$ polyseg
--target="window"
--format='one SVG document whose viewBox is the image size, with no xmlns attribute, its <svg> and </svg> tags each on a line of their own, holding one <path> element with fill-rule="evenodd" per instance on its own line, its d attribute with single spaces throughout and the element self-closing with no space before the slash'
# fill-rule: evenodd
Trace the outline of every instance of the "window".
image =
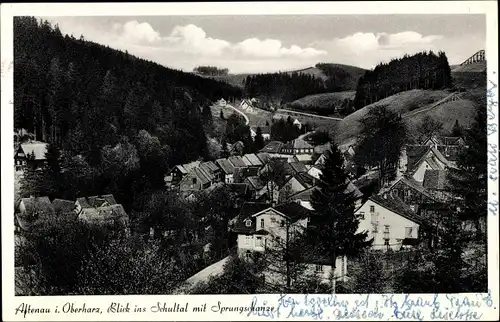
<svg viewBox="0 0 500 322">
<path fill-rule="evenodd" d="M 252 245 L 251 244 L 252 236 L 248 236 L 248 234 L 245 239 L 245 244 L 248 246 Z"/>
<path fill-rule="evenodd" d="M 364 220 L 365 218 L 365 213 L 364 212 L 360 212 L 359 215 L 359 219 Z"/>
<path fill-rule="evenodd" d="M 196 178 L 192 178 L 192 184 L 196 184 L 197 183 L 197 179 Z"/>
<path fill-rule="evenodd" d="M 371 213 L 375 212 L 375 207 L 376 206 L 372 205 L 370 207 L 370 212 L 373 212 Z"/>
<path fill-rule="evenodd" d="M 283 220 L 282 219 L 280 224 L 282 228 L 283 227 L 285 226 L 285 221 Z"/>
<path fill-rule="evenodd" d="M 413 228 L 411 227 L 406 227 L 405 230 L 405 238 L 412 238 Z"/>
<path fill-rule="evenodd" d="M 315 267 L 315 271 L 316 273 L 320 273 L 323 272 L 323 266 L 321 265 L 316 265 Z"/>
<path fill-rule="evenodd" d="M 384 233 L 388 234 L 390 231 L 390 225 L 384 225 Z"/>
<path fill-rule="evenodd" d="M 263 238 L 261 237 L 256 237 L 256 245 L 257 247 L 261 247 L 265 246 L 263 244 Z"/>
<path fill-rule="evenodd" d="M 378 225 L 376 224 L 372 224 L 372 232 L 374 233 L 378 233 Z"/>
<path fill-rule="evenodd" d="M 276 223 L 276 218 L 275 217 L 271 217 L 270 219 L 271 223 Z"/>
<path fill-rule="evenodd" d="M 263 230 L 264 226 L 264 219 L 261 219 L 260 222 L 260 228 L 262 228 Z"/>
<path fill-rule="evenodd" d="M 250 220 L 246 220 L 245 223 L 246 228 L 247 227 L 251 227 L 252 223 L 252 221 Z"/>
</svg>

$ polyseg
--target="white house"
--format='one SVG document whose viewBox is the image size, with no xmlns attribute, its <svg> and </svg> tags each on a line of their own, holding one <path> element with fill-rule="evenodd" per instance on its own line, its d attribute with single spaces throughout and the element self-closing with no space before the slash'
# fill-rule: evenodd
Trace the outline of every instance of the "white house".
<svg viewBox="0 0 500 322">
<path fill-rule="evenodd" d="M 404 174 L 412 178 L 416 181 L 422 183 L 423 181 L 426 170 L 443 170 L 452 165 L 442 154 L 438 149 L 432 146 L 424 145 L 407 145 L 402 150 L 398 170 L 399 175 Z"/>
<path fill-rule="evenodd" d="M 267 126 L 260 126 L 263 139 L 266 141 L 270 140 L 270 128 Z M 250 129 L 250 133 L 253 140 L 254 139 L 257 134 L 257 127 L 251 127 Z"/>
<path fill-rule="evenodd" d="M 375 249 L 386 250 L 390 248 L 394 250 L 398 250 L 408 245 L 415 245 L 418 240 L 422 221 L 416 213 L 400 199 L 389 194 L 371 196 L 355 213 L 360 220 L 358 232 L 368 231 L 368 237 L 374 239 L 372 247 Z"/>
<path fill-rule="evenodd" d="M 227 103 L 222 97 L 218 102 L 219 105 L 222 106 L 226 106 L 227 104 Z"/>
<path fill-rule="evenodd" d="M 302 127 L 302 123 L 297 119 L 296 118 L 293 122 L 293 125 L 298 127 L 300 130 Z"/>
<path fill-rule="evenodd" d="M 244 206 L 238 217 L 232 220 L 233 224 L 232 230 L 238 234 L 237 242 L 239 255 L 246 258 L 250 258 L 253 252 L 264 252 L 272 247 L 281 247 L 286 242 L 286 238 L 294 238 L 295 234 L 306 229 L 311 213 L 308 209 L 295 202 L 292 202 L 273 207 L 267 207 L 262 205 L 253 213 L 247 211 Z M 319 254 L 307 254 L 302 260 L 308 265 L 308 269 L 313 271 L 323 278 L 323 282 L 328 282 L 331 274 L 331 263 Z M 347 273 L 347 261 L 345 257 L 339 257 L 336 261 L 336 265 L 335 276 L 344 278 Z M 250 206 L 255 208 L 255 203 Z"/>
<path fill-rule="evenodd" d="M 227 185 L 234 182 L 234 175 L 235 169 L 233 165 L 227 160 L 229 159 L 217 159 L 215 162 L 222 170 L 224 181 Z"/>
</svg>

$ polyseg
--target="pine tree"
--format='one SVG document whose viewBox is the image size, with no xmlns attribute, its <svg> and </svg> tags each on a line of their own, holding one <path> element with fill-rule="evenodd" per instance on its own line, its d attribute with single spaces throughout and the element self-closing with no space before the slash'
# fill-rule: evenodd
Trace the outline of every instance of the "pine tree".
<svg viewBox="0 0 500 322">
<path fill-rule="evenodd" d="M 221 146 L 222 144 L 221 154 L 220 158 L 225 158 L 229 157 L 229 154 L 227 140 L 225 135 L 222 139 Z"/>
<path fill-rule="evenodd" d="M 61 197 L 61 193 L 64 188 L 63 178 L 61 170 L 61 166 L 60 162 L 61 154 L 59 148 L 54 144 L 49 144 L 47 148 L 47 152 L 45 154 L 46 162 L 43 173 L 42 177 L 43 182 L 40 183 L 44 188 L 44 193 L 51 198 L 56 198 Z"/>
<path fill-rule="evenodd" d="M 461 137 L 463 133 L 461 132 L 463 132 L 462 128 L 459 123 L 457 119 L 454 125 L 451 133 L 453 137 Z"/>
<path fill-rule="evenodd" d="M 223 121 L 225 118 L 222 108 L 220 111 L 220 117 Z"/>
<path fill-rule="evenodd" d="M 256 132 L 255 138 L 254 139 L 254 143 L 255 151 L 260 151 L 264 146 L 264 139 L 262 135 L 262 131 L 260 127 L 257 127 Z"/>
<path fill-rule="evenodd" d="M 359 220 L 355 216 L 355 199 L 353 193 L 347 193 L 348 180 L 348 176 L 344 168 L 344 159 L 338 147 L 332 141 L 331 149 L 327 151 L 324 166 L 320 178 L 319 189 L 314 191 L 311 198 L 311 204 L 315 213 L 311 220 L 311 227 L 308 231 L 308 244 L 316 249 L 320 254 L 324 254 L 328 259 L 332 267 L 332 272 L 335 272 L 336 261 L 337 257 L 344 256 L 355 256 L 362 250 L 371 245 L 372 240 L 367 240 L 367 232 L 358 233 Z"/>
</svg>

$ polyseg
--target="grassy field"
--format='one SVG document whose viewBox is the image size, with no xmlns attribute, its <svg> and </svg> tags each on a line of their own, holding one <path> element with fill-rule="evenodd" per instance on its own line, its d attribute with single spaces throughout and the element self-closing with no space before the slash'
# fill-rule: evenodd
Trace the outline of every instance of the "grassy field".
<svg viewBox="0 0 500 322">
<path fill-rule="evenodd" d="M 481 72 L 479 73 L 487 71 L 486 70 L 487 64 L 486 60 L 481 62 L 477 62 L 461 66 L 459 65 L 452 69 L 452 72 Z"/>
<path fill-rule="evenodd" d="M 354 99 L 355 91 L 344 91 L 342 92 L 338 92 L 317 94 L 311 95 L 306 96 L 287 104 L 287 108 L 305 112 L 321 114 L 322 115 L 329 115 L 333 112 L 332 103 L 335 107 L 340 108 L 342 104 L 345 99 L 351 100 Z"/>
<path fill-rule="evenodd" d="M 386 98 L 375 103 L 369 105 L 347 116 L 340 122 L 335 130 L 337 140 L 340 143 L 350 140 L 358 135 L 361 129 L 359 121 L 374 107 L 382 105 L 387 105 L 389 109 L 403 114 L 407 112 L 428 106 L 444 98 L 450 94 L 448 91 L 440 90 L 436 91 L 428 90 L 412 90 L 410 91 L 402 92 Z"/>
<path fill-rule="evenodd" d="M 255 113 L 250 113 L 243 110 L 239 108 L 240 101 L 237 101 L 231 105 L 242 112 L 248 117 L 250 126 L 265 126 L 267 120 L 271 124 L 272 117 L 272 113 L 264 110 L 259 110 Z M 226 118 L 230 116 L 231 114 L 236 113 L 234 110 L 229 107 L 224 107 L 217 105 L 213 105 L 211 108 L 214 119 L 220 119 L 220 111 L 222 110 Z"/>
<path fill-rule="evenodd" d="M 313 128 L 318 129 L 328 128 L 335 127 L 340 121 L 318 118 L 314 117 L 304 116 L 300 115 L 302 116 L 292 116 L 292 119 L 298 119 L 302 124 L 306 124 L 309 123 Z M 282 113 L 278 113 L 274 114 L 274 118 L 277 119 L 282 118 L 287 119 L 289 115 L 284 112 Z"/>
</svg>

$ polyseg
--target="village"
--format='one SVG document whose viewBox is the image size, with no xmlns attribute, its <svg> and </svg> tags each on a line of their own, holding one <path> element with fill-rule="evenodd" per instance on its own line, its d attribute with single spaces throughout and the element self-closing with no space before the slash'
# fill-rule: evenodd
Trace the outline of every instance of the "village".
<svg viewBox="0 0 500 322">
<path fill-rule="evenodd" d="M 311 196 L 318 188 L 325 160 L 330 150 L 330 143 L 315 146 L 307 138 L 313 131 L 289 142 L 270 141 L 269 127 L 262 132 L 266 145 L 257 153 L 243 154 L 243 142 L 237 142 L 229 146 L 230 157 L 210 161 L 197 161 L 177 165 L 164 174 L 165 189 L 176 192 L 180 199 L 192 202 L 218 188 L 226 187 L 231 193 L 235 216 L 228 223 L 227 229 L 236 236 L 236 248 L 239 256 L 250 259 L 253 252 L 264 252 L 275 243 L 292 237 L 287 232 L 288 227 L 305 231 L 314 213 L 311 203 Z M 363 175 L 357 177 L 353 160 L 355 151 L 351 145 L 343 146 L 341 151 L 345 161 L 344 166 L 350 177 L 346 192 L 355 197 L 355 214 L 359 221 L 358 231 L 366 231 L 373 240 L 372 249 L 380 251 L 404 251 L 425 242 L 430 248 L 439 234 L 439 211 L 448 208 L 441 206 L 451 202 L 455 197 L 450 191 L 447 180 L 447 169 L 456 168 L 456 158 L 459 151 L 466 143 L 462 137 L 455 137 L 431 135 L 418 144 L 404 145 L 397 167 L 396 178 L 382 187 L 378 193 L 370 195 L 366 187 L 376 177 L 377 169 L 373 168 Z M 111 226 L 119 236 L 130 236 L 129 218 L 121 204 L 117 203 L 113 195 L 83 196 L 75 200 L 50 199 L 45 196 L 22 198 L 17 205 L 15 218 L 16 234 L 22 237 L 22 232 L 30 230 L 30 217 L 23 215 L 36 213 L 37 220 L 43 220 L 44 215 L 56 214 L 85 222 Z M 16 173 L 21 176 L 25 166 L 33 166 L 40 170 L 44 162 L 48 144 L 30 139 L 24 143 L 20 143 L 15 157 Z M 331 264 L 318 257 L 305 260 L 311 269 L 326 283 L 331 279 Z M 348 259 L 344 256 L 337 259 L 336 271 L 332 274 L 339 282 L 348 279 Z M 192 281 L 220 267 L 228 258 L 224 259 L 208 267 L 187 280 Z M 240 107 L 243 111 L 255 111 L 251 100 L 243 100 Z M 296 118 L 292 124 L 300 129 L 302 123 Z M 20 130 L 15 137 L 30 136 Z M 226 101 L 222 99 L 215 103 L 226 107 Z M 251 130 L 252 139 L 256 135 L 254 126 Z M 204 248 L 207 252 L 211 246 L 207 244 Z M 149 235 L 154 236 L 152 227 Z"/>
</svg>

